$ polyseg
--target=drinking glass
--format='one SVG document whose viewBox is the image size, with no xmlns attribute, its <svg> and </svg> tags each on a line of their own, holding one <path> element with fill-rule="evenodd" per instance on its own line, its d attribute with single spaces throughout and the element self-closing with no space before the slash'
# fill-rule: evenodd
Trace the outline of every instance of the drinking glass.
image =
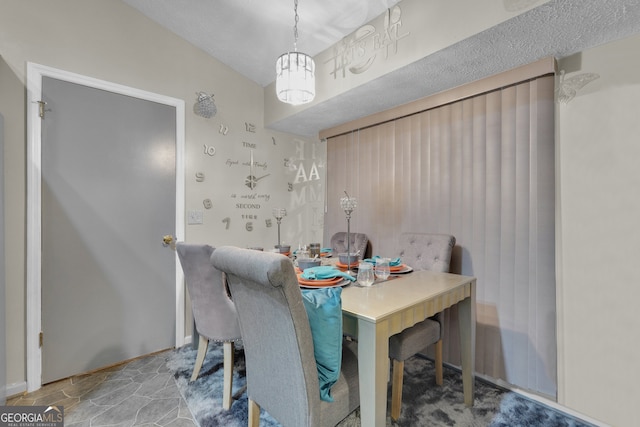
<svg viewBox="0 0 640 427">
<path fill-rule="evenodd" d="M 373 266 L 370 264 L 365 262 L 361 262 L 358 267 L 357 279 L 358 283 L 362 286 L 366 286 L 367 287 L 372 285 L 374 281 L 374 277 Z"/>
<path fill-rule="evenodd" d="M 375 276 L 382 280 L 387 280 L 390 274 L 390 264 L 389 266 L 390 260 L 387 258 L 377 258 L 375 266 Z"/>
<path fill-rule="evenodd" d="M 321 247 L 320 243 L 311 243 L 309 246 L 310 257 L 313 258 L 317 256 L 318 258 L 320 257 Z"/>
</svg>

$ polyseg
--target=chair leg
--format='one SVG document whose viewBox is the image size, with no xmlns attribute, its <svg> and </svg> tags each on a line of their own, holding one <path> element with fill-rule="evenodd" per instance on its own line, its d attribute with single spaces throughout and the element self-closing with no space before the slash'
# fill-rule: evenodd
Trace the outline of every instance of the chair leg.
<svg viewBox="0 0 640 427">
<path fill-rule="evenodd" d="M 403 377 L 404 361 L 393 360 L 393 374 L 392 387 L 391 418 L 395 421 L 399 418 L 401 410 L 402 396 L 403 381 Z"/>
<path fill-rule="evenodd" d="M 190 381 L 192 382 L 196 380 L 198 376 L 202 366 L 207 350 L 209 340 L 201 335 L 199 337 L 198 351 L 197 356 L 192 375 Z"/>
<path fill-rule="evenodd" d="M 223 407 L 225 410 L 229 410 L 231 406 L 232 402 L 233 368 L 234 362 L 234 342 L 224 342 L 223 347 L 224 351 L 223 370 L 224 383 L 223 384 Z"/>
<path fill-rule="evenodd" d="M 436 384 L 442 387 L 443 381 L 443 343 L 441 339 L 435 343 L 435 361 L 434 359 L 435 368 Z"/>
<path fill-rule="evenodd" d="M 260 409 L 259 405 L 255 402 L 249 398 L 248 405 L 248 427 L 259 427 L 260 419 Z"/>
</svg>

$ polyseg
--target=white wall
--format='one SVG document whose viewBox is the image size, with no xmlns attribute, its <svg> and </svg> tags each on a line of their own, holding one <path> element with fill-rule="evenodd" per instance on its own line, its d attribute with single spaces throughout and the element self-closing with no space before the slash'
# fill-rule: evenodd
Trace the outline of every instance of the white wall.
<svg viewBox="0 0 640 427">
<path fill-rule="evenodd" d="M 4 258 L 5 251 L 4 226 L 4 136 L 4 117 L 0 113 L 0 154 L 2 154 L 0 157 L 0 271 L 4 271 L 5 267 Z M 4 405 L 6 401 L 6 353 L 0 350 L 0 405 Z M 0 349 L 5 349 L 6 322 L 6 311 L 5 304 L 0 304 Z M 5 301 L 5 279 L 4 274 L 0 274 L 0 301 Z"/>
<path fill-rule="evenodd" d="M 640 414 L 637 407 L 640 396 L 640 320 L 637 309 L 640 298 L 638 263 L 640 257 L 640 119 L 638 104 L 640 97 L 640 35 L 631 38 L 590 49 L 577 56 L 559 62 L 559 69 L 566 69 L 565 84 L 569 84 L 573 77 L 587 73 L 597 73 L 600 77 L 584 86 L 570 102 L 558 106 L 557 150 L 559 216 L 558 239 L 558 275 L 559 403 L 615 426 L 640 426 Z"/>
<path fill-rule="evenodd" d="M 7 321 L 6 352 L 8 373 L 6 382 L 17 392 L 26 378 L 25 327 L 25 178 L 26 174 L 25 97 L 26 62 L 33 62 L 68 71 L 185 100 L 186 106 L 186 210 L 203 210 L 204 224 L 187 226 L 186 241 L 205 242 L 218 246 L 225 244 L 272 247 L 277 241 L 275 222 L 268 226 L 272 207 L 286 207 L 291 214 L 283 221 L 283 239 L 294 244 L 322 240 L 322 224 L 313 221 L 317 207 L 322 206 L 324 175 L 321 167 L 316 175 L 309 173 L 324 156 L 324 143 L 266 130 L 263 126 L 264 89 L 148 19 L 121 1 L 49 0 L 27 1 L 4 1 L 0 3 L 0 112 L 5 118 L 5 200 L 6 241 L 11 250 L 6 250 L 6 299 Z M 196 116 L 192 111 L 198 90 L 213 94 L 219 112 L 211 120 Z M 270 176 L 261 181 L 254 193 L 244 185 L 252 148 L 256 160 Z M 237 207 L 241 200 L 250 200 L 253 208 Z M 203 172 L 206 181 L 196 183 L 195 172 Z M 216 148 L 212 157 L 205 152 L 205 146 Z M 212 209 L 204 207 L 204 199 L 212 199 Z M 229 131 L 220 133 L 221 125 Z M 255 194 L 256 200 L 244 198 Z M 186 334 L 191 333 L 188 320 Z"/>
</svg>

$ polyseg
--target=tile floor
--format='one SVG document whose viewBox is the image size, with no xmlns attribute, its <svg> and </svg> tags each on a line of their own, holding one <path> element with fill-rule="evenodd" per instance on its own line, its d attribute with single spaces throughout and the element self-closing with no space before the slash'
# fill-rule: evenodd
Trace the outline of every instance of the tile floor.
<svg viewBox="0 0 640 427">
<path fill-rule="evenodd" d="M 197 426 L 184 400 L 179 392 L 173 377 L 166 369 L 165 352 L 161 352 L 89 374 L 77 376 L 46 385 L 35 392 L 7 399 L 7 405 L 26 406 L 63 405 L 66 427 L 83 427 L 116 426 L 120 427 L 141 426 L 191 427 Z"/>
</svg>

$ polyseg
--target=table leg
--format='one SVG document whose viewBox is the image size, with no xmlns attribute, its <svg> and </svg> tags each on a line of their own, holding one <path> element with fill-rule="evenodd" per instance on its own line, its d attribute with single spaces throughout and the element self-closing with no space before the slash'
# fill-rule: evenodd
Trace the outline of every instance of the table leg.
<svg viewBox="0 0 640 427">
<path fill-rule="evenodd" d="M 458 303 L 458 313 L 461 353 L 463 390 L 465 405 L 469 407 L 473 406 L 474 396 L 475 347 L 475 330 L 476 326 L 475 305 L 475 282 L 471 287 L 471 296 Z"/>
<path fill-rule="evenodd" d="M 376 324 L 360 319 L 358 323 L 358 362 L 360 395 L 361 421 L 361 426 L 382 427 L 386 425 L 387 392 L 388 368 L 388 325 L 384 322 Z"/>
<path fill-rule="evenodd" d="M 195 320 L 194 318 L 192 321 L 192 340 L 191 344 L 193 349 L 198 350 L 199 342 L 199 335 L 196 327 Z"/>
</svg>

